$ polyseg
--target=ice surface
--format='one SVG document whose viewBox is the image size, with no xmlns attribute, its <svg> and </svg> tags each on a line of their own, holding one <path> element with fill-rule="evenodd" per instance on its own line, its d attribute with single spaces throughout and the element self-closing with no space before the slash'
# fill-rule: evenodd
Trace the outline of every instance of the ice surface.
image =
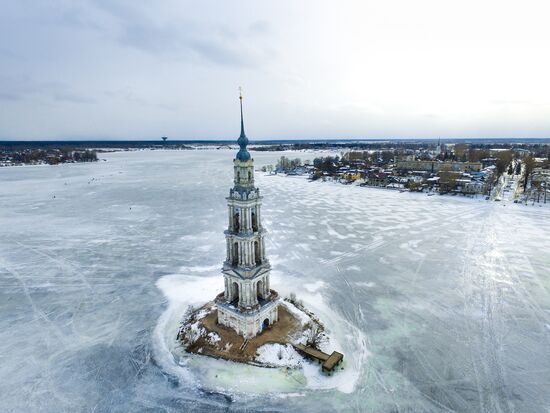
<svg viewBox="0 0 550 413">
<path fill-rule="evenodd" d="M 187 302 L 199 304 L 223 289 L 219 271 L 225 252 L 226 199 L 231 180 L 233 151 L 153 151 L 105 154 L 106 162 L 39 167 L 1 168 L 0 178 L 0 412 L 121 411 L 243 411 L 504 412 L 538 412 L 550 410 L 550 294 L 550 211 L 546 208 L 396 192 L 318 182 L 310 183 L 300 177 L 256 176 L 265 199 L 262 216 L 269 233 L 266 246 L 273 268 L 273 286 L 284 295 L 294 292 L 327 324 L 346 358 L 345 380 L 354 384 L 348 389 L 316 383 L 318 369 L 285 375 L 280 369 L 264 369 L 179 354 L 173 346 L 180 311 L 184 313 Z M 272 163 L 281 153 L 253 153 L 257 165 Z M 313 159 L 311 152 L 284 155 Z"/>
</svg>

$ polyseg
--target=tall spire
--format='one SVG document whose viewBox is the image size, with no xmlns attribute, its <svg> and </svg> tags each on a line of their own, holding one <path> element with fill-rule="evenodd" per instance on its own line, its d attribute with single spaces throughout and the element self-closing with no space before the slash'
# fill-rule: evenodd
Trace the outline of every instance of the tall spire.
<svg viewBox="0 0 550 413">
<path fill-rule="evenodd" d="M 240 149 L 237 154 L 236 158 L 241 161 L 247 161 L 251 158 L 249 153 L 247 150 L 248 139 L 245 134 L 244 128 L 243 111 L 242 102 L 243 98 L 242 93 L 242 88 L 239 87 L 240 112 L 241 116 L 241 131 L 240 136 L 237 141 L 240 147 Z"/>
<path fill-rule="evenodd" d="M 246 137 L 244 129 L 243 111 L 242 102 L 243 97 L 242 94 L 242 88 L 239 88 L 239 94 L 240 106 L 241 124 L 241 130 L 240 137 Z"/>
</svg>

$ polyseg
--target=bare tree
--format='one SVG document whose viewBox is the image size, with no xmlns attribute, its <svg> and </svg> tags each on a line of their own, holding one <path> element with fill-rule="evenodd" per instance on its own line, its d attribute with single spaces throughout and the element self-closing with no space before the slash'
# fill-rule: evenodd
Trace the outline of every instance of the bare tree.
<svg viewBox="0 0 550 413">
<path fill-rule="evenodd" d="M 289 296 L 289 301 L 293 304 L 297 303 L 296 302 L 296 298 L 297 298 L 295 293 L 293 292 L 291 292 Z"/>
<path fill-rule="evenodd" d="M 439 184 L 440 186 L 440 192 L 448 192 L 456 188 L 456 180 L 459 173 L 453 171 L 451 165 L 443 165 L 440 169 L 438 174 L 440 178 Z"/>
<path fill-rule="evenodd" d="M 306 340 L 306 346 L 317 348 L 327 339 L 322 329 L 321 330 L 317 324 L 307 323 L 304 327 L 307 329 L 305 334 Z"/>
<path fill-rule="evenodd" d="M 528 179 L 535 166 L 535 161 L 533 157 L 532 156 L 528 156 L 524 161 L 525 172 L 523 188 L 524 192 L 527 187 Z"/>
<path fill-rule="evenodd" d="M 502 175 L 510 165 L 513 158 L 513 153 L 510 149 L 505 151 L 498 152 L 496 165 L 497 171 L 498 176 Z"/>
<path fill-rule="evenodd" d="M 194 306 L 190 305 L 186 308 L 186 309 L 184 313 L 183 320 L 184 323 L 188 322 L 192 322 L 195 320 L 196 314 L 196 309 Z"/>
</svg>

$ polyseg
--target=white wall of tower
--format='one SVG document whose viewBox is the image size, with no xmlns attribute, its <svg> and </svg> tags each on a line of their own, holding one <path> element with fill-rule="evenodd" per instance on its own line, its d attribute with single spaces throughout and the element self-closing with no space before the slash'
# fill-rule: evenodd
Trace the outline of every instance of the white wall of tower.
<svg viewBox="0 0 550 413">
<path fill-rule="evenodd" d="M 222 308 L 218 309 L 218 322 L 232 328 L 239 334 L 246 338 L 250 338 L 256 335 L 262 331 L 263 323 L 266 318 L 269 324 L 270 325 L 278 321 L 278 305 L 273 305 L 264 312 L 255 314 L 252 316 L 244 315 L 228 311 Z"/>
</svg>

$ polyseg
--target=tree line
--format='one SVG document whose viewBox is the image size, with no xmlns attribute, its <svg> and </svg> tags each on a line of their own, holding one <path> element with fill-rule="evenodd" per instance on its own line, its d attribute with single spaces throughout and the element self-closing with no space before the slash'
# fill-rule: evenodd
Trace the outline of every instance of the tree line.
<svg viewBox="0 0 550 413">
<path fill-rule="evenodd" d="M 13 164 L 32 164 L 43 163 L 53 165 L 61 163 L 74 162 L 93 162 L 98 160 L 96 150 L 84 150 L 74 151 L 59 149 L 53 149 L 49 150 L 41 149 L 26 149 L 28 150 L 16 151 L 10 151 L 4 150 L 1 154 L 1 159 L 4 161 L 9 161 Z"/>
</svg>

